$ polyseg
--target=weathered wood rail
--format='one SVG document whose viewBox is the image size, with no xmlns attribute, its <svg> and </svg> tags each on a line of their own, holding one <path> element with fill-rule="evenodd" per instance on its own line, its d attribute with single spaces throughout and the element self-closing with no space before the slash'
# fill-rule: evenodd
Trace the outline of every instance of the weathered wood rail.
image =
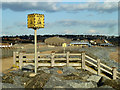
<svg viewBox="0 0 120 90">
<path fill-rule="evenodd" d="M 87 70 L 95 74 L 97 74 L 101 76 L 103 76 L 109 79 L 120 79 L 120 72 L 117 71 L 116 67 L 112 67 L 112 68 L 100 62 L 100 59 L 96 59 L 88 55 L 84 52 L 80 53 L 69 53 L 71 52 L 63 53 L 56 53 L 46 54 L 42 54 L 38 52 L 37 63 L 37 67 L 42 66 L 52 66 L 50 67 L 59 66 L 72 66 L 81 68 L 85 70 Z M 13 55 L 14 59 L 13 57 L 14 64 L 15 66 L 19 66 L 20 70 L 23 66 L 31 64 L 34 65 L 35 65 L 34 58 L 34 54 L 20 53 L 16 52 L 15 51 Z"/>
</svg>

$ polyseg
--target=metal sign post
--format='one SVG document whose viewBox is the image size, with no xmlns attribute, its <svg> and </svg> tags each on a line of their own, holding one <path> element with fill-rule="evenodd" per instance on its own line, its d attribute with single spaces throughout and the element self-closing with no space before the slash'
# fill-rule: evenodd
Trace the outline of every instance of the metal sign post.
<svg viewBox="0 0 120 90">
<path fill-rule="evenodd" d="M 65 52 L 65 46 L 64 48 L 64 54 Z"/>
<path fill-rule="evenodd" d="M 34 55 L 35 61 L 35 73 L 37 73 L 37 61 L 38 63 L 37 56 L 37 30 L 35 28 L 34 32 L 34 36 L 35 48 L 35 57 Z"/>
<path fill-rule="evenodd" d="M 66 43 L 63 43 L 62 46 L 64 49 L 64 54 L 65 52 Z"/>
<path fill-rule="evenodd" d="M 28 24 L 27 22 L 28 28 L 33 28 L 34 30 L 34 39 L 35 49 L 35 53 L 34 51 L 35 55 L 34 53 L 35 65 L 35 74 L 37 74 L 37 70 L 38 64 L 37 66 L 38 62 L 37 58 L 38 60 L 37 55 L 37 29 L 42 28 L 44 28 L 44 15 L 42 14 L 29 14 L 28 17 Z"/>
</svg>

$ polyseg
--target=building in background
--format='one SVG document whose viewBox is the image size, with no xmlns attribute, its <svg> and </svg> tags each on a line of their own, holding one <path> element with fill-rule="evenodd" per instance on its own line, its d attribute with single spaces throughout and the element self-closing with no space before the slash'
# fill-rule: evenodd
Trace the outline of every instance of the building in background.
<svg viewBox="0 0 120 90">
<path fill-rule="evenodd" d="M 45 41 L 44 41 L 46 45 L 51 45 L 58 46 L 62 46 L 63 43 L 70 44 L 71 40 L 71 39 L 64 38 L 58 37 L 52 37 L 45 39 Z"/>
<path fill-rule="evenodd" d="M 91 47 L 91 44 L 89 42 L 85 42 L 81 41 L 83 42 L 79 41 L 81 42 L 72 42 L 71 41 L 70 46 L 76 46 L 87 47 Z"/>
<path fill-rule="evenodd" d="M 11 44 L 7 43 L 0 43 L 0 48 L 3 47 L 12 47 L 13 46 L 11 42 Z"/>
</svg>

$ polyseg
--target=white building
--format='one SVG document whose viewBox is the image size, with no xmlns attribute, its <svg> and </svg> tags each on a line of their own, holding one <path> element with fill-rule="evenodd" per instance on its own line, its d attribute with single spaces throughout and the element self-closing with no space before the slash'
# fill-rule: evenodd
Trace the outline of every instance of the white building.
<svg viewBox="0 0 120 90">
<path fill-rule="evenodd" d="M 11 44 L 5 43 L 1 43 L 0 45 L 0 49 L 2 47 L 12 47 L 12 42 Z"/>
</svg>

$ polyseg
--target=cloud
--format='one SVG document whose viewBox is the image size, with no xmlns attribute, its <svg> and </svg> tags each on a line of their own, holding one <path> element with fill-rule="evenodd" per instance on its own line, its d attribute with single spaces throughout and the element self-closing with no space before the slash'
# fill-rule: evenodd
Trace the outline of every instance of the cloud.
<svg viewBox="0 0 120 90">
<path fill-rule="evenodd" d="M 45 27 L 46 29 L 53 28 L 51 29 L 56 29 L 56 27 L 73 28 L 71 27 L 88 27 L 98 29 L 96 28 L 101 29 L 107 28 L 111 31 L 110 32 L 112 31 L 112 33 L 117 26 L 118 24 L 119 23 L 115 20 L 100 20 L 102 21 L 98 20 L 100 21 L 95 21 L 83 20 L 79 20 L 65 19 L 66 20 L 62 20 L 49 23 L 45 23 Z M 3 29 L 7 30 L 11 29 L 11 30 L 18 27 L 24 29 L 22 28 L 27 28 L 27 24 L 24 22 L 15 22 L 14 25 L 8 26 Z M 64 30 L 64 32 L 59 32 L 63 34 L 66 33 L 64 34 L 68 34 L 77 33 L 75 31 L 67 29 L 68 30 Z M 92 30 L 88 31 L 94 33 L 95 33 L 94 29 Z"/>
<path fill-rule="evenodd" d="M 12 29 L 16 26 L 11 26 L 13 25 L 9 26 L 7 26 L 3 29 L 7 30 Z"/>
<path fill-rule="evenodd" d="M 82 26 L 80 25 L 87 26 L 97 28 L 107 28 L 105 27 L 109 28 L 112 28 L 118 24 L 119 23 L 115 20 L 107 20 L 99 21 L 101 20 L 97 21 L 93 21 L 83 20 L 84 21 L 80 20 L 60 20 L 62 21 L 57 21 L 54 23 L 52 24 L 55 25 L 59 25 L 68 27 L 69 25 L 69 27 L 72 26 Z"/>
<path fill-rule="evenodd" d="M 76 32 L 73 30 L 64 30 L 64 32 L 62 33 L 67 34 L 74 34 Z"/>
<path fill-rule="evenodd" d="M 19 27 L 27 27 L 27 23 L 25 22 L 17 22 L 13 24 L 16 26 Z"/>
<path fill-rule="evenodd" d="M 84 32 L 84 34 L 95 35 L 99 35 L 104 34 L 106 33 L 100 30 L 94 29 L 89 29 L 91 30 L 86 30 L 88 31 Z"/>
<path fill-rule="evenodd" d="M 7 31 L 2 31 L 1 33 L 0 31 L 0 36 L 5 36 L 14 35 L 16 33 Z"/>
<path fill-rule="evenodd" d="M 69 3 L 71 4 L 68 3 L 64 4 L 66 3 L 52 2 L 3 2 L 2 5 L 3 10 L 8 9 L 15 11 L 20 11 L 35 10 L 39 10 L 49 12 L 65 11 L 72 12 L 76 12 L 85 10 L 90 11 L 104 12 L 108 12 L 110 13 L 116 11 L 117 11 L 118 7 L 118 3 L 116 2 L 111 2 L 113 3 L 109 2 L 100 3 L 98 2 L 91 2 L 83 3 L 73 4 Z"/>
<path fill-rule="evenodd" d="M 63 10 L 68 11 L 84 11 L 82 10 L 92 11 L 105 12 L 110 12 L 108 13 L 112 12 L 117 11 L 118 7 L 118 3 L 113 2 L 111 3 L 112 2 L 102 3 L 91 2 L 87 3 L 83 4 L 84 3 L 76 4 L 62 4 L 61 7 Z"/>
<path fill-rule="evenodd" d="M 39 10 L 49 12 L 54 12 L 58 10 L 57 5 L 56 7 L 56 3 L 52 2 L 3 2 L 2 5 L 3 10 L 8 9 L 15 11 L 21 11 L 34 10 Z"/>
<path fill-rule="evenodd" d="M 71 30 L 67 29 L 65 30 L 64 30 L 60 32 L 57 33 L 61 34 L 76 34 L 76 31 L 75 30 Z"/>
<path fill-rule="evenodd" d="M 67 2 L 69 1 L 67 0 L 34 0 L 34 2 Z M 103 0 L 70 0 L 69 2 L 103 2 Z M 1 2 L 33 2 L 33 0 L 23 0 L 25 1 L 21 0 L 1 0 Z M 104 2 L 119 2 L 119 0 L 104 0 Z"/>
<path fill-rule="evenodd" d="M 23 0 L 25 1 L 21 0 L 1 0 L 1 2 L 61 2 L 63 0 L 33 0 L 35 1 L 31 0 Z"/>
<path fill-rule="evenodd" d="M 99 21 L 101 20 L 98 21 L 94 20 L 96 21 L 82 20 L 77 20 L 67 19 L 63 19 L 65 20 L 56 21 L 52 23 L 53 22 L 49 23 L 45 23 L 45 28 L 50 28 L 48 27 L 55 28 L 53 27 L 58 26 L 70 27 L 75 26 L 82 26 L 80 25 L 87 26 L 97 28 L 112 28 L 113 29 L 117 24 L 118 26 L 118 21 L 116 20 L 103 20 Z M 4 29 L 11 29 L 15 27 L 16 26 L 17 27 L 27 27 L 27 26 L 26 22 L 15 22 L 14 24 L 15 26 L 8 26 Z"/>
<path fill-rule="evenodd" d="M 89 30 L 88 33 L 96 33 L 96 30 Z"/>
<path fill-rule="evenodd" d="M 14 25 L 5 26 L 4 29 L 6 30 L 10 30 L 11 28 L 11 30 L 17 27 L 27 27 L 27 24 L 24 22 L 15 22 Z"/>
<path fill-rule="evenodd" d="M 88 14 L 87 17 L 95 16 L 93 14 Z"/>
</svg>

